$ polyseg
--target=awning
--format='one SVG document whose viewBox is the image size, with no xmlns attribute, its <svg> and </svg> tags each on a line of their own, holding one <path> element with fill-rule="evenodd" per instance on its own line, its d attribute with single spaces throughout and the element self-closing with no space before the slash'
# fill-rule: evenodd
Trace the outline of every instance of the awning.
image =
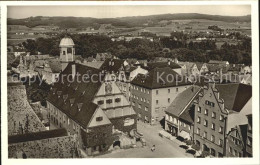
<svg viewBox="0 0 260 165">
<path fill-rule="evenodd" d="M 184 131 L 181 131 L 179 134 L 179 136 L 184 137 L 182 138 L 190 140 L 191 138 L 188 132 Z"/>
</svg>

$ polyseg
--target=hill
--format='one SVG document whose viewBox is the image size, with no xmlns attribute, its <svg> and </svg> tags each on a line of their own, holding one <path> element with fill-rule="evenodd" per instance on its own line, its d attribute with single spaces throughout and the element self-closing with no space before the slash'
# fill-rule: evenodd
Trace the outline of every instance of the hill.
<svg viewBox="0 0 260 165">
<path fill-rule="evenodd" d="M 98 27 L 102 24 L 110 24 L 116 27 L 125 27 L 129 28 L 132 27 L 136 27 L 153 26 L 157 24 L 161 21 L 178 20 L 202 19 L 209 20 L 229 22 L 251 22 L 251 15 L 241 16 L 230 16 L 212 15 L 193 13 L 183 13 L 179 14 L 163 14 L 159 15 L 139 16 L 124 17 L 112 18 L 103 18 L 79 17 L 46 17 L 40 16 L 21 19 L 17 19 L 7 18 L 7 25 L 23 25 L 29 27 L 33 27 L 41 25 L 52 26 L 58 26 L 63 29 L 66 28 L 77 28 L 94 27 L 92 28 Z"/>
</svg>

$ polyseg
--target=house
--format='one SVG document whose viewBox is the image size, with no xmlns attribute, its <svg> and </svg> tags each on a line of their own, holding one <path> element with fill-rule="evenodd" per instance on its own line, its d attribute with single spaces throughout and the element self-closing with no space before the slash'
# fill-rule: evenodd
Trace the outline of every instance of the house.
<svg viewBox="0 0 260 165">
<path fill-rule="evenodd" d="M 25 48 L 17 46 L 15 46 L 13 50 L 15 57 L 17 57 L 23 54 L 26 54 L 26 52 Z"/>
<path fill-rule="evenodd" d="M 180 62 L 179 60 L 178 64 L 181 65 L 182 65 L 182 74 L 188 76 L 188 77 L 192 76 L 195 77 L 199 75 L 200 75 L 200 71 L 198 69 L 196 64 L 191 62 Z"/>
<path fill-rule="evenodd" d="M 199 94 L 202 88 L 198 86 L 191 86 L 182 92 L 177 96 L 166 110 L 165 113 L 165 130 L 172 134 L 174 136 L 179 136 L 185 139 L 193 140 L 194 115 L 195 106 L 196 105 L 192 102 L 199 97 Z"/>
<path fill-rule="evenodd" d="M 205 73 L 209 72 L 209 70 L 206 63 L 196 62 L 195 63 L 201 75 Z"/>
<path fill-rule="evenodd" d="M 192 84 L 169 67 L 164 67 L 158 68 L 156 67 L 148 72 L 147 74 L 138 74 L 131 82 L 131 101 L 134 109 L 138 115 L 138 119 L 142 121 L 147 123 L 154 124 L 160 121 L 165 115 L 165 111 L 171 103 L 177 96 L 180 93 L 189 87 Z"/>
<path fill-rule="evenodd" d="M 221 61 L 215 60 L 211 60 L 207 63 L 210 64 L 215 64 L 228 66 L 229 64 L 229 62 L 227 61 Z"/>
<path fill-rule="evenodd" d="M 132 130 L 136 129 L 136 114 L 132 107 L 118 87 L 115 82 L 111 80 L 112 75 L 101 70 L 75 63 L 69 63 L 64 71 L 60 74 L 58 82 L 54 84 L 47 98 L 47 108 L 50 121 L 50 129 L 57 128 L 65 128 L 68 132 L 69 135 L 79 136 L 78 145 L 86 151 L 88 155 L 93 155 L 107 151 L 111 147 L 113 147 L 113 143 L 120 143 L 120 137 L 127 133 L 127 134 Z M 81 81 L 71 81 L 77 77 Z"/>
<path fill-rule="evenodd" d="M 97 61 L 105 61 L 106 59 L 110 59 L 114 57 L 110 54 L 112 53 L 97 53 L 96 58 Z"/>
<path fill-rule="evenodd" d="M 245 115 L 252 107 L 251 96 L 252 98 L 252 87 L 247 85 L 241 84 L 221 84 L 209 83 L 208 86 L 204 86 L 202 94 L 199 97 L 198 101 L 195 106 L 194 139 L 195 144 L 197 144 L 202 150 L 207 152 L 211 155 L 215 157 L 221 157 L 226 156 L 226 136 L 229 132 L 233 128 L 237 125 L 242 125 L 246 122 Z M 239 123 L 237 122 L 239 118 Z"/>
<path fill-rule="evenodd" d="M 182 74 L 181 66 L 174 62 L 169 61 L 167 62 L 153 62 L 145 63 L 141 65 L 144 69 L 149 70 L 151 70 L 155 68 L 161 68 L 168 67 L 172 69 L 172 70 L 176 72 L 180 75 Z"/>
<path fill-rule="evenodd" d="M 248 74 L 252 73 L 252 66 L 245 66 L 241 68 L 240 73 L 241 74 Z"/>
<path fill-rule="evenodd" d="M 251 157 L 253 156 L 252 149 L 252 114 L 248 114 L 247 116 L 248 122 L 247 132 L 246 143 L 246 147 L 245 156 L 247 157 Z"/>
</svg>

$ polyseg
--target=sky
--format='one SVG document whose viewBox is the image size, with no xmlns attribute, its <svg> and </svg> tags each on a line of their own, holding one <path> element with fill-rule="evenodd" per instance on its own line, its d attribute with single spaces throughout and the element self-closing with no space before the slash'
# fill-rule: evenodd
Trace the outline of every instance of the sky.
<svg viewBox="0 0 260 165">
<path fill-rule="evenodd" d="M 185 5 L 149 6 L 145 5 L 141 6 L 132 5 L 124 6 L 119 6 L 105 5 L 103 6 L 9 6 L 7 16 L 9 18 L 25 18 L 33 16 L 65 16 L 84 17 L 105 18 L 109 18 L 131 16 L 141 16 L 158 14 L 175 13 L 196 13 L 216 15 L 235 16 L 242 16 L 251 14 L 251 5 Z"/>
</svg>

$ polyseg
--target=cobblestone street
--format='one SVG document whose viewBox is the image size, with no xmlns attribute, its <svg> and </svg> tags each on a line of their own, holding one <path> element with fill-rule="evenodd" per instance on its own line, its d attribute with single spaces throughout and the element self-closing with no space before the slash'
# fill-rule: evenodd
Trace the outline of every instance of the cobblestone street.
<svg viewBox="0 0 260 165">
<path fill-rule="evenodd" d="M 183 144 L 183 143 L 175 139 L 172 141 L 168 139 L 160 137 L 158 133 L 162 129 L 160 125 L 151 126 L 147 124 L 140 122 L 138 122 L 138 131 L 142 133 L 143 133 L 145 139 L 147 144 L 147 146 L 142 148 L 135 148 L 123 150 L 123 149 L 118 150 L 114 151 L 111 153 L 94 157 L 97 158 L 172 158 L 176 157 L 180 158 L 193 157 L 193 155 L 187 153 L 186 154 L 184 149 L 180 148 L 179 145 Z M 152 145 L 156 145 L 155 150 L 153 153 L 151 150 Z"/>
</svg>

